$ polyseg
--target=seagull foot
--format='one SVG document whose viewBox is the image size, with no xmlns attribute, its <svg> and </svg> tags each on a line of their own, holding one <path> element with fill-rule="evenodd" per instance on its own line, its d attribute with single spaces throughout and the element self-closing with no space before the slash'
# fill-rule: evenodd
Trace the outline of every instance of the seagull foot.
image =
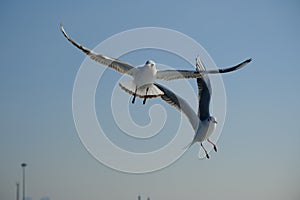
<svg viewBox="0 0 300 200">
<path fill-rule="evenodd" d="M 143 104 L 145 104 L 146 103 L 147 95 L 149 88 L 147 86 L 146 92 L 145 99 L 144 97 Z"/>
<path fill-rule="evenodd" d="M 133 97 L 132 104 L 136 103 L 135 102 L 136 97 L 137 87 L 136 87 Z"/>
<path fill-rule="evenodd" d="M 215 144 L 214 147 L 214 151 L 217 152 L 217 148 Z"/>
<path fill-rule="evenodd" d="M 204 151 L 206 155 L 207 159 L 209 159 L 210 158 L 207 152 L 202 143 L 200 143 L 200 144 Z"/>
<path fill-rule="evenodd" d="M 133 105 L 135 102 L 135 100 L 136 96 L 134 95 L 132 102 Z"/>
<path fill-rule="evenodd" d="M 215 152 L 217 152 L 217 148 L 215 144 L 211 141 L 208 139 L 207 141 L 212 144 Z"/>
</svg>

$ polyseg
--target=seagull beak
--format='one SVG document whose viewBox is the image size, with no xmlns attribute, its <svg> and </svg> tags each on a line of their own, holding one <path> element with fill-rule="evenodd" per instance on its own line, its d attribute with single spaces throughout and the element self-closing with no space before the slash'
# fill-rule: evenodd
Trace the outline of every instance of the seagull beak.
<svg viewBox="0 0 300 200">
<path fill-rule="evenodd" d="M 215 121 L 213 122 L 216 124 L 219 122 Z"/>
</svg>

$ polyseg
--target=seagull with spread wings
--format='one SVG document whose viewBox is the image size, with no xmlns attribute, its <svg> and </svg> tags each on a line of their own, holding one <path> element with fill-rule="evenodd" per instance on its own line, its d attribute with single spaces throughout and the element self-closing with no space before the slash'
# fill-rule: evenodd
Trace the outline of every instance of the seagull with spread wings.
<svg viewBox="0 0 300 200">
<path fill-rule="evenodd" d="M 210 140 L 210 137 L 214 131 L 216 127 L 217 123 L 216 118 L 210 115 L 209 107 L 211 98 L 212 90 L 209 78 L 207 74 L 202 74 L 198 79 L 197 77 L 198 95 L 199 104 L 198 107 L 198 115 L 194 111 L 186 101 L 165 87 L 159 84 L 155 83 L 156 86 L 165 94 L 161 96 L 162 99 L 182 112 L 186 115 L 192 126 L 195 132 L 194 137 L 192 141 L 187 147 L 189 147 L 195 143 L 199 142 L 205 153 L 207 158 L 209 158 L 209 155 L 207 151 L 203 146 L 203 142 L 206 141 L 212 144 L 215 151 L 217 152 L 217 148 L 215 144 Z M 205 71 L 205 68 L 199 57 L 196 60 L 196 71 L 198 72 Z M 199 152 L 199 158 L 200 156 L 200 150 Z"/>
<path fill-rule="evenodd" d="M 126 82 L 120 82 L 119 85 L 121 88 L 133 96 L 132 104 L 134 103 L 137 96 L 144 99 L 142 104 L 145 104 L 147 98 L 152 98 L 164 95 L 164 92 L 160 89 L 154 84 L 156 79 L 167 80 L 179 79 L 190 78 L 198 78 L 202 76 L 202 74 L 210 74 L 225 73 L 233 71 L 243 67 L 251 61 L 251 59 L 248 59 L 239 64 L 229 68 L 213 70 L 200 70 L 196 71 L 188 70 L 157 70 L 155 62 L 151 60 L 146 61 L 145 65 L 141 67 L 136 67 L 128 63 L 122 61 L 115 58 L 109 57 L 95 52 L 83 46 L 76 42 L 68 36 L 63 27 L 60 23 L 60 27 L 63 34 L 67 39 L 70 42 L 86 54 L 93 60 L 99 63 L 109 67 L 121 73 L 132 77 L 133 80 Z"/>
</svg>

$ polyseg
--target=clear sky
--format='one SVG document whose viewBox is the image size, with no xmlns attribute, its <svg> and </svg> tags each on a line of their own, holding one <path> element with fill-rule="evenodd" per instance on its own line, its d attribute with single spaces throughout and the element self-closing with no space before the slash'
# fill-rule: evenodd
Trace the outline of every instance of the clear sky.
<svg viewBox="0 0 300 200">
<path fill-rule="evenodd" d="M 27 162 L 27 196 L 35 200 L 45 197 L 52 199 L 76 200 L 85 199 L 94 200 L 98 199 L 123 200 L 136 199 L 138 194 L 155 200 L 172 199 L 176 200 L 187 199 L 266 199 L 275 200 L 288 199 L 293 200 L 300 199 L 300 132 L 298 127 L 300 106 L 299 80 L 300 24 L 300 3 L 296 1 L 181 1 L 103 1 L 1 1 L 0 6 L 1 43 L 0 69 L 0 200 L 15 200 L 16 182 L 22 180 L 20 163 Z M 147 174 L 135 175 L 118 172 L 101 164 L 88 153 L 80 141 L 73 121 L 72 108 L 72 92 L 76 74 L 85 55 L 66 41 L 59 29 L 59 22 L 63 22 L 69 33 L 78 41 L 88 47 L 93 48 L 112 35 L 129 29 L 141 27 L 162 27 L 177 30 L 193 38 L 205 48 L 219 66 L 228 66 L 239 62 L 246 58 L 252 57 L 253 61 L 248 67 L 238 72 L 223 76 L 227 97 L 227 112 L 225 126 L 218 142 L 219 152 L 211 152 L 211 159 L 198 160 L 198 148 L 193 147 L 171 166 L 159 171 Z M 142 64 L 139 58 L 132 55 L 128 61 L 134 64 Z M 119 73 L 110 73 L 112 80 Z M 141 107 L 130 106 L 133 110 Z"/>
</svg>

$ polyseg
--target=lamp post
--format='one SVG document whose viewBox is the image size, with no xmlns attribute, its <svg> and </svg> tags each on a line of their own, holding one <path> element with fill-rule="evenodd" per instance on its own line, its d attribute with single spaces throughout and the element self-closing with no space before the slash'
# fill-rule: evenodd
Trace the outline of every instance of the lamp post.
<svg viewBox="0 0 300 200">
<path fill-rule="evenodd" d="M 22 163 L 21 166 L 23 170 L 23 195 L 22 200 L 25 200 L 25 167 L 28 165 L 26 163 Z"/>
<path fill-rule="evenodd" d="M 19 182 L 16 182 L 17 189 L 16 192 L 16 200 L 19 200 Z"/>
</svg>

